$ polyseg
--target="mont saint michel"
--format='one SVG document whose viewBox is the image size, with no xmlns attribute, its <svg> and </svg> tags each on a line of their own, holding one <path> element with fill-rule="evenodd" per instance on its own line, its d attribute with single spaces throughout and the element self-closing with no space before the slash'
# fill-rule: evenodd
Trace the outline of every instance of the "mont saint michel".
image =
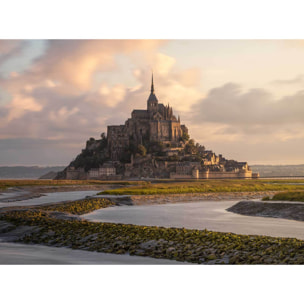
<svg viewBox="0 0 304 304">
<path fill-rule="evenodd" d="M 152 73 L 151 88 L 146 104 L 146 109 L 134 109 L 131 114 L 131 118 L 127 119 L 124 125 L 111 125 L 107 127 L 107 134 L 101 133 L 101 139 L 90 138 L 86 143 L 85 149 L 61 172 L 57 174 L 57 179 L 113 179 L 159 178 L 182 179 L 211 179 L 234 178 L 257 178 L 259 173 L 253 173 L 247 163 L 227 159 L 221 154 L 217 155 L 211 150 L 206 150 L 204 146 L 196 143 L 194 139 L 190 139 L 188 128 L 181 121 L 180 116 L 176 117 L 171 106 L 159 102 L 155 92 L 154 82 Z"/>
<path fill-rule="evenodd" d="M 40 178 L 8 175 L 0 180 L 0 264 L 183 264 L 190 263 L 210 265 L 221 264 L 304 264 L 304 191 L 303 174 L 289 175 L 285 166 L 274 172 L 267 164 L 302 164 L 304 143 L 303 120 L 303 90 L 302 67 L 303 47 L 297 54 L 280 41 L 149 41 L 145 40 L 13 41 L 0 42 L 0 64 L 5 64 L 0 78 L 1 154 L 2 172 L 13 172 L 11 165 L 20 165 L 16 172 L 26 169 L 41 173 Z M 147 272 L 132 279 L 128 270 L 126 279 L 111 270 L 111 276 L 97 274 L 97 289 L 91 287 L 85 298 L 94 290 L 100 295 L 98 287 L 107 288 L 98 278 L 103 278 L 112 285 L 118 277 L 123 280 L 123 287 L 143 301 L 137 287 L 138 277 L 144 277 L 143 285 L 167 287 L 167 275 L 161 283 L 158 269 L 151 283 L 146 283 Z M 17 273 L 10 278 L 3 276 L 3 281 L 15 282 L 21 275 Z M 215 275 L 227 285 L 231 277 Z M 192 284 L 189 294 L 203 286 L 200 279 L 198 288 Z M 178 271 L 175 282 L 185 285 Z M 72 289 L 65 288 L 67 280 L 64 276 L 61 284 L 70 294 Z M 72 275 L 77 282 L 82 286 L 81 276 Z M 233 286 L 225 289 L 235 294 L 235 280 Z M 32 283 L 27 290 L 31 300 L 32 293 Z M 218 293 L 218 283 L 215 287 L 212 297 Z M 28 281 L 27 272 L 20 282 Z M 28 54 L 37 55 L 29 62 Z M 40 275 L 36 276 L 48 288 Z M 269 289 L 267 276 L 264 286 Z M 48 165 L 42 172 L 40 165 Z M 184 302 L 189 302 L 187 293 Z M 211 280 L 207 273 L 206 282 Z"/>
</svg>

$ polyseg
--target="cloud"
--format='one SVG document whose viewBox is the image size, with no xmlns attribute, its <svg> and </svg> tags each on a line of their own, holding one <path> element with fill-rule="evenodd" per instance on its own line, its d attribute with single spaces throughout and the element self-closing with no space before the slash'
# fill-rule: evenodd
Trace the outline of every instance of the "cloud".
<svg viewBox="0 0 304 304">
<path fill-rule="evenodd" d="M 155 69 L 159 75 L 168 75 L 168 74 L 176 62 L 176 61 L 174 58 L 161 53 L 157 53 L 154 62 L 153 69 Z"/>
<path fill-rule="evenodd" d="M 202 121 L 221 123 L 225 123 L 236 126 L 241 125 L 256 125 L 260 124 L 267 125 L 280 125 L 283 123 L 302 123 L 304 112 L 304 91 L 300 91 L 292 95 L 284 97 L 280 99 L 276 99 L 266 90 L 258 88 L 253 89 L 244 92 L 241 86 L 233 83 L 229 83 L 211 90 L 208 95 L 193 107 L 196 122 Z"/>
<path fill-rule="evenodd" d="M 197 87 L 199 86 L 199 82 L 201 78 L 201 72 L 199 69 L 195 68 L 188 68 L 190 69 L 183 70 L 182 73 L 176 73 L 173 75 L 173 79 L 177 80 L 175 81 L 177 82 L 184 85 L 184 86 L 194 88 L 192 87 Z"/>
<path fill-rule="evenodd" d="M 301 75 L 296 76 L 295 78 L 282 80 L 283 79 L 279 80 L 276 80 L 272 82 L 271 83 L 271 84 L 278 85 L 288 85 L 303 84 L 304 80 L 304 75 L 301 74 Z"/>
<path fill-rule="evenodd" d="M 192 111 L 186 118 L 186 123 L 191 126 L 191 135 L 202 143 L 206 142 L 212 146 L 216 146 L 227 143 L 241 145 L 247 145 L 247 143 L 258 145 L 263 145 L 266 143 L 276 143 L 287 144 L 293 140 L 304 140 L 304 123 L 303 119 L 304 113 L 304 91 L 299 91 L 291 95 L 277 99 L 269 92 L 263 89 L 256 88 L 245 91 L 240 85 L 233 83 L 228 83 L 220 87 L 210 90 L 206 97 L 202 99 L 192 107 Z"/>
<path fill-rule="evenodd" d="M 69 128 L 69 124 L 83 128 L 88 125 L 96 127 L 94 123 L 96 115 L 101 115 L 117 105 L 125 96 L 125 86 L 119 84 L 112 86 L 104 82 L 93 88 L 94 76 L 97 71 L 107 73 L 111 68 L 119 71 L 120 67 L 116 66 L 116 54 L 128 54 L 135 51 L 146 52 L 154 52 L 155 48 L 164 43 L 163 41 L 149 40 L 77 40 L 59 41 L 53 40 L 47 42 L 47 47 L 44 53 L 33 61 L 30 67 L 21 73 L 11 72 L 9 77 L 0 79 L 0 88 L 5 96 L 10 96 L 1 108 L 1 113 L 7 113 L 5 119 L 0 123 L 2 128 L 0 136 L 16 136 L 18 132 L 23 135 L 28 131 L 35 130 L 31 133 L 40 136 L 53 136 L 52 130 Z M 0 46 L 3 56 L 17 49 L 22 49 L 22 42 L 2 41 Z M 26 126 L 17 131 L 17 125 L 23 125 L 24 120 L 28 120 Z M 74 129 L 75 133 L 79 132 Z"/>
<path fill-rule="evenodd" d="M 34 99 L 30 97 L 23 97 L 19 95 L 15 95 L 10 104 L 8 107 L 9 112 L 7 118 L 8 121 L 18 118 L 22 116 L 24 112 L 28 111 L 37 112 L 41 111 L 42 107 L 38 102 Z"/>
<path fill-rule="evenodd" d="M 66 86 L 71 85 L 80 90 L 88 90 L 91 86 L 94 73 L 98 71 L 108 71 L 117 67 L 115 61 L 116 54 L 126 54 L 131 53 L 137 50 L 141 52 L 149 51 L 153 51 L 164 42 L 153 40 L 67 40 L 53 40 L 48 42 L 49 44 L 45 56 L 36 62 L 33 73 L 48 75 L 49 78 L 58 81 Z"/>
<path fill-rule="evenodd" d="M 26 44 L 26 41 L 16 40 L 0 40 L 0 67 L 2 63 L 15 56 L 21 53 L 23 49 Z"/>
</svg>

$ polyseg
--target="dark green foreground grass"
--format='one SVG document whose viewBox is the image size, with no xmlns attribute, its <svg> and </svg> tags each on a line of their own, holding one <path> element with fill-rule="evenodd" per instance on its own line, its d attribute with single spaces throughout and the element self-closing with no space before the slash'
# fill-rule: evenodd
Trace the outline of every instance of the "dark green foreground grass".
<svg viewBox="0 0 304 304">
<path fill-rule="evenodd" d="M 278 238 L 262 236 L 237 235 L 237 234 L 178 228 L 148 227 L 143 226 L 107 223 L 99 223 L 77 220 L 61 220 L 51 217 L 52 212 L 61 212 L 77 214 L 81 214 L 103 207 L 112 206 L 112 202 L 108 200 L 92 201 L 88 199 L 81 201 L 49 206 L 36 206 L 26 210 L 9 210 L 0 212 L 0 219 L 11 223 L 17 226 L 25 225 L 39 227 L 34 231 L 22 237 L 19 241 L 30 244 L 37 244 L 110 253 L 145 256 L 197 263 L 254 264 L 304 264 L 304 241 L 288 238 Z"/>
</svg>

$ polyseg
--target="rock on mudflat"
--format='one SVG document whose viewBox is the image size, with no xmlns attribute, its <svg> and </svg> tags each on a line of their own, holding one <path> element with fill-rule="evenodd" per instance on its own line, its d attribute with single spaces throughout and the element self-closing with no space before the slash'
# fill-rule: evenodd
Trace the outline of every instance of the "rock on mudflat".
<svg viewBox="0 0 304 304">
<path fill-rule="evenodd" d="M 5 221 L 0 221 L 0 233 L 3 234 L 1 233 L 6 233 L 10 231 L 15 229 L 16 227 L 16 226 L 12 224 Z"/>
</svg>

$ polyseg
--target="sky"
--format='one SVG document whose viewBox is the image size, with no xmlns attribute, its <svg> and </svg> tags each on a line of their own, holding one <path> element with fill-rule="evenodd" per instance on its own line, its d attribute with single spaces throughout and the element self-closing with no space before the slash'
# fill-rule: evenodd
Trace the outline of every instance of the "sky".
<svg viewBox="0 0 304 304">
<path fill-rule="evenodd" d="M 304 164 L 304 56 L 304 40 L 120 40 L 111 40 L 0 40 L 0 165 L 66 165 L 79 154 L 89 137 L 100 138 L 101 133 L 106 131 L 107 125 L 122 124 L 129 118 L 133 109 L 145 109 L 149 94 L 152 69 L 154 74 L 155 93 L 161 103 L 172 105 L 175 115 L 180 115 L 182 123 L 188 127 L 190 136 L 210 150 L 227 158 L 254 164 Z"/>
</svg>

